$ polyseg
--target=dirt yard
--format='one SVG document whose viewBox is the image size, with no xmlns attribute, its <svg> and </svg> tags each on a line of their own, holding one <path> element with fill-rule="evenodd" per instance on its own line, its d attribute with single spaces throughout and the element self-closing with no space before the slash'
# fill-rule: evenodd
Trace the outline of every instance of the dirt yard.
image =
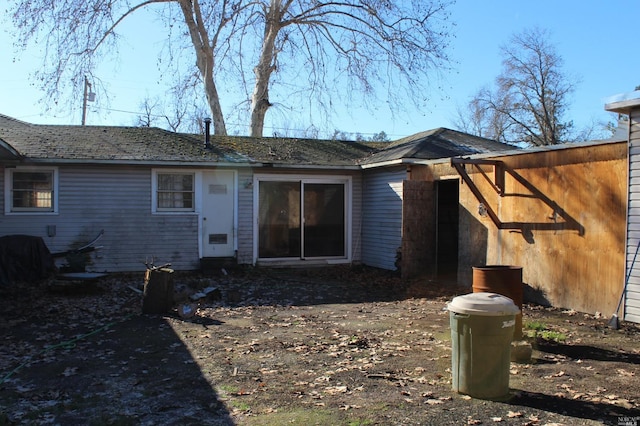
<svg viewBox="0 0 640 426">
<path fill-rule="evenodd" d="M 190 301 L 189 296 L 210 286 L 219 289 L 199 300 L 193 317 L 180 316 L 177 310 L 167 315 L 142 315 L 140 294 L 143 275 L 111 275 L 94 283 L 68 288 L 46 284 L 0 287 L 0 425 L 286 425 L 460 425 L 483 424 L 530 425 L 637 425 L 640 421 L 640 327 L 624 322 L 618 331 L 606 327 L 607 319 L 570 311 L 525 305 L 524 314 L 525 331 L 534 348 L 530 363 L 511 363 L 509 399 L 489 402 L 452 392 L 449 314 L 444 308 L 454 296 L 470 291 L 451 284 L 421 281 L 405 283 L 393 275 L 372 269 L 338 267 L 312 270 L 269 270 L 239 269 L 209 277 L 174 273 L 178 302 Z"/>
</svg>

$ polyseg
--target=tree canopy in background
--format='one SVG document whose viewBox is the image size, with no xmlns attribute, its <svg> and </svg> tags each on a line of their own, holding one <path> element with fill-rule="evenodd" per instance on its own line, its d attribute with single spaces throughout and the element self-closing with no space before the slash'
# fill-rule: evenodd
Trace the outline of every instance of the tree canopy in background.
<svg viewBox="0 0 640 426">
<path fill-rule="evenodd" d="M 225 100 L 224 104 L 232 103 L 251 120 L 247 123 L 252 136 L 262 136 L 266 113 L 277 104 L 294 116 L 305 104 L 329 116 L 337 105 L 344 106 L 354 103 L 385 104 L 396 112 L 409 104 L 420 105 L 427 99 L 430 77 L 448 65 L 447 51 L 449 36 L 449 0 L 409 0 L 405 1 L 371 0 L 324 2 L 313 0 L 62 0 L 10 0 L 11 17 L 15 25 L 15 37 L 24 46 L 34 42 L 43 46 L 46 55 L 43 67 L 36 71 L 37 81 L 46 91 L 45 99 L 55 103 L 67 98 L 78 99 L 81 94 L 84 75 L 91 75 L 101 62 L 109 59 L 119 45 L 121 24 L 132 15 L 148 9 L 160 17 L 156 31 L 166 33 L 166 44 L 160 53 L 160 63 L 170 64 L 175 84 L 171 91 L 176 98 L 182 113 L 194 103 L 190 97 L 205 99 L 212 118 L 214 134 L 227 134 L 227 115 L 223 109 L 223 97 L 240 94 L 239 99 Z M 149 110 L 145 110 L 141 122 L 150 117 Z"/>
<path fill-rule="evenodd" d="M 503 58 L 501 74 L 497 77 L 493 88 L 485 87 L 479 90 L 468 103 L 466 110 L 459 111 L 457 127 L 472 134 L 512 144 L 523 143 L 536 146 L 557 144 L 568 141 L 573 124 L 564 117 L 569 101 L 569 97 L 574 90 L 577 79 L 569 77 L 562 69 L 563 62 L 549 38 L 549 34 L 544 30 L 536 28 L 526 30 L 513 36 L 509 42 L 500 49 Z"/>
</svg>

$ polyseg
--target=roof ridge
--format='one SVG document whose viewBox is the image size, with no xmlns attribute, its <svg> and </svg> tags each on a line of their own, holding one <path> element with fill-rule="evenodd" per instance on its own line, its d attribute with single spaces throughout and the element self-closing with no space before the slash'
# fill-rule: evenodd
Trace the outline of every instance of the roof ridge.
<svg viewBox="0 0 640 426">
<path fill-rule="evenodd" d="M 20 120 L 16 118 L 9 116 L 0 113 L 0 118 L 5 120 L 14 122 L 18 123 L 22 125 L 29 126 L 33 125 L 34 124 L 24 121 Z"/>
</svg>

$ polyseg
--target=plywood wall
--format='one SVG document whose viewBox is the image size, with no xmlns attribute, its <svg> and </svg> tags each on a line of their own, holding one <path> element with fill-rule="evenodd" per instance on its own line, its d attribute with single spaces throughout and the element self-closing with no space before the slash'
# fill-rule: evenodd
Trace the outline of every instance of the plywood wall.
<svg viewBox="0 0 640 426">
<path fill-rule="evenodd" d="M 608 316 L 614 312 L 625 280 L 625 250 L 627 195 L 627 143 L 621 142 L 527 153 L 493 158 L 504 164 L 504 174 L 498 173 L 498 181 L 504 180 L 502 196 L 494 188 L 496 181 L 495 167 L 487 165 L 481 166 L 465 165 L 466 171 L 502 224 L 506 229 L 499 229 L 489 216 L 481 214 L 478 200 L 467 185 L 460 180 L 458 283 L 462 286 L 472 287 L 472 267 L 487 265 L 514 265 L 523 267 L 523 281 L 537 298 L 554 306 L 592 313 L 600 312 Z M 442 179 L 460 178 L 449 163 L 412 169 L 411 179 L 430 181 Z"/>
<path fill-rule="evenodd" d="M 512 228 L 499 230 L 488 217 L 480 215 L 476 198 L 464 184 L 461 188 L 460 197 L 461 208 L 468 212 L 469 220 L 479 222 L 486 230 L 486 263 L 523 266 L 523 280 L 527 285 L 536 290 L 554 306 L 570 308 L 583 312 L 610 314 L 614 312 L 624 281 L 624 267 L 627 191 L 627 143 L 618 143 L 532 153 L 499 158 L 505 165 L 503 196 L 499 195 L 490 186 L 492 167 L 482 166 L 489 173 L 485 175 L 467 166 L 473 181 L 487 197 L 488 204 L 493 208 L 501 222 Z M 461 244 L 478 245 L 478 241 L 461 232 Z M 468 269 L 472 266 L 461 259 L 460 268 Z"/>
</svg>

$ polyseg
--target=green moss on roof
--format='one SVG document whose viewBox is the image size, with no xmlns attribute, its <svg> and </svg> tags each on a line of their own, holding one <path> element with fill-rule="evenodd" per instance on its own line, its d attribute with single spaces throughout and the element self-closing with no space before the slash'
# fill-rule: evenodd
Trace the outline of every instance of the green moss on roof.
<svg viewBox="0 0 640 426">
<path fill-rule="evenodd" d="M 485 152 L 504 151 L 513 147 L 463 133 L 443 128 L 421 133 L 389 143 L 378 143 L 296 138 L 259 138 L 240 136 L 210 136 L 210 147 L 205 148 L 205 136 L 170 132 L 159 128 L 112 126 L 44 125 L 26 123 L 0 114 L 0 139 L 24 157 L 39 160 L 67 160 L 92 162 L 105 160 L 135 162 L 214 162 L 247 164 L 262 163 L 286 165 L 353 166 L 358 164 L 383 162 L 405 158 L 443 158 Z"/>
</svg>

